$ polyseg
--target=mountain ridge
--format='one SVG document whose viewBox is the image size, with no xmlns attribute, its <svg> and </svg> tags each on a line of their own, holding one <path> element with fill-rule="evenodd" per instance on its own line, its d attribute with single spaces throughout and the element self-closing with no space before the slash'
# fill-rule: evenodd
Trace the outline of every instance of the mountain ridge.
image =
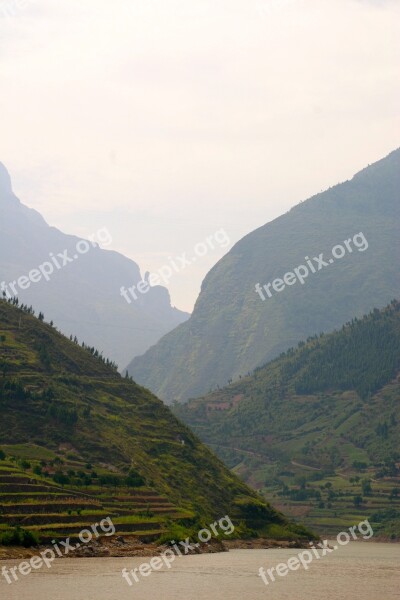
<svg viewBox="0 0 400 600">
<path fill-rule="evenodd" d="M 141 520 L 153 526 L 151 510 L 146 508 L 145 497 L 158 499 L 156 523 L 164 528 L 175 527 L 168 516 L 171 512 L 182 526 L 229 514 L 235 522 L 239 531 L 262 530 L 274 525 L 295 538 L 306 535 L 306 531 L 288 521 L 229 471 L 164 404 L 148 391 L 117 372 L 114 365 L 99 355 L 97 349 L 69 340 L 44 321 L 42 312 L 37 319 L 26 305 L 16 305 L 16 301 L 0 301 L 0 405 L 2 413 L 0 424 L 0 502 L 2 513 L 15 514 L 25 510 L 37 493 L 53 505 L 58 493 L 66 500 L 70 494 L 82 496 L 82 485 L 87 500 L 113 512 L 122 532 L 130 531 Z M 42 524 L 43 535 L 50 535 L 55 516 L 51 513 Z M 62 532 L 78 527 L 65 514 Z M 85 517 L 79 515 L 71 519 L 85 524 Z M 7 466 L 2 468 L 3 455 L 7 455 Z M 52 481 L 63 487 L 56 490 Z"/>
<path fill-rule="evenodd" d="M 332 330 L 354 316 L 360 316 L 376 306 L 382 307 L 400 292 L 400 284 L 393 256 L 400 256 L 398 219 L 399 213 L 398 191 L 400 187 L 400 149 L 356 174 L 348 181 L 337 185 L 295 206 L 289 211 L 245 236 L 209 271 L 202 284 L 200 294 L 190 319 L 165 336 L 142 356 L 134 358 L 128 366 L 128 371 L 137 380 L 151 389 L 167 402 L 180 401 L 203 394 L 245 374 L 309 335 Z M 255 285 L 274 281 L 304 262 L 306 258 L 329 252 L 336 246 L 362 232 L 368 243 L 368 251 L 348 253 L 342 260 L 309 277 L 304 285 L 298 284 L 263 302 L 257 296 Z"/>
<path fill-rule="evenodd" d="M 138 264 L 119 253 L 99 246 L 111 243 L 111 235 L 105 227 L 95 233 L 95 242 L 90 242 L 90 251 L 77 253 L 77 245 L 82 242 L 79 237 L 65 234 L 60 230 L 47 224 L 44 218 L 35 210 L 27 207 L 13 194 L 10 174 L 0 162 L 0 281 L 5 285 L 16 281 L 44 263 L 52 261 L 54 271 L 48 281 L 42 280 L 31 284 L 28 289 L 17 289 L 20 300 L 41 309 L 67 334 L 76 334 L 97 347 L 123 367 L 132 353 L 139 354 L 155 342 L 165 333 L 188 318 L 188 314 L 172 307 L 168 290 L 161 286 L 154 286 L 129 306 L 120 294 L 120 288 L 123 284 L 139 282 L 142 278 Z M 66 250 L 72 264 L 63 265 L 62 271 L 54 268 L 54 260 Z M 75 302 L 75 295 L 79 293 L 79 303 Z M 8 294 L 15 295 L 8 287 Z"/>
</svg>

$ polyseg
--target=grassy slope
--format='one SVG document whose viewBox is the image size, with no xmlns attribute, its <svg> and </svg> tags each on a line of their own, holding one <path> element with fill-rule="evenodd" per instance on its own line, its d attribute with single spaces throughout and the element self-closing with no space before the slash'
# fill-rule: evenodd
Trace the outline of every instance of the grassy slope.
<svg viewBox="0 0 400 600">
<path fill-rule="evenodd" d="M 256 487 L 283 509 L 312 526 L 337 529 L 359 516 L 375 514 L 381 531 L 400 536 L 400 420 L 398 416 L 400 396 L 400 315 L 398 303 L 393 303 L 388 309 L 374 312 L 363 319 L 354 321 L 335 333 L 315 338 L 259 369 L 251 376 L 207 396 L 174 407 L 176 414 L 191 426 L 200 437 L 215 450 L 220 457 L 249 483 Z M 354 496 L 363 496 L 361 507 L 354 507 Z M 370 481 L 372 490 L 368 491 L 364 480 Z"/>
<path fill-rule="evenodd" d="M 128 368 L 135 380 L 145 385 L 167 402 L 196 397 L 236 379 L 277 356 L 291 346 L 316 333 L 331 331 L 353 317 L 363 315 L 375 306 L 382 307 L 400 293 L 397 261 L 392 258 L 399 255 L 399 228 L 400 149 L 367 168 L 349 181 L 334 187 L 298 205 L 284 215 L 249 234 L 237 243 L 207 275 L 191 318 L 168 334 L 142 357 L 136 357 Z M 349 254 L 308 278 L 303 286 L 297 283 L 263 302 L 255 291 L 255 283 L 266 284 L 304 263 L 305 256 L 330 255 L 332 247 L 362 231 L 370 245 L 366 251 Z"/>
<path fill-rule="evenodd" d="M 170 512 L 178 516 L 192 516 L 195 521 L 219 518 L 228 513 L 237 524 L 243 521 L 250 527 L 260 531 L 273 524 L 287 525 L 286 520 L 268 505 L 260 503 L 258 496 L 225 467 L 187 428 L 177 420 L 166 406 L 148 391 L 128 379 L 124 379 L 114 370 L 60 334 L 55 329 L 5 302 L 0 300 L 0 446 L 8 457 L 3 467 L 17 480 L 0 480 L 0 493 L 4 501 L 0 512 L 12 514 L 18 503 L 30 503 L 37 497 L 54 505 L 53 495 L 60 492 L 69 497 L 84 493 L 90 495 L 91 500 L 100 502 L 102 510 L 124 508 L 132 515 L 137 496 L 143 489 L 127 489 L 123 480 L 132 469 L 145 480 L 145 492 L 158 504 L 167 503 Z M 41 465 L 53 476 L 54 470 L 64 473 L 81 471 L 81 482 L 74 474 L 65 486 L 65 490 L 43 489 L 43 477 L 32 472 Z M 105 474 L 118 476 L 116 486 L 100 486 L 98 478 Z M 28 475 L 39 488 L 17 488 L 23 475 Z M 83 484 L 94 469 L 97 477 Z M 145 500 L 143 510 L 151 502 Z"/>
</svg>

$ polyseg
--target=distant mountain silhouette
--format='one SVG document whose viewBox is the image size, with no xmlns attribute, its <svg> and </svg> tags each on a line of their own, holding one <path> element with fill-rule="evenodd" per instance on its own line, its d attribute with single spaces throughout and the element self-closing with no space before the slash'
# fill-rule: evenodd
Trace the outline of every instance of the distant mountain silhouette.
<svg viewBox="0 0 400 600">
<path fill-rule="evenodd" d="M 89 252 L 79 254 L 79 258 L 62 266 L 64 259 L 56 257 L 67 249 L 69 259 L 77 255 L 76 246 L 80 239 L 49 226 L 38 212 L 23 205 L 12 191 L 11 178 L 4 165 L 0 162 L 0 282 L 10 283 L 19 279 L 46 262 L 53 262 L 50 253 L 62 268 L 55 267 L 47 282 L 42 276 L 41 281 L 30 283 L 29 288 L 24 290 L 17 286 L 18 296 L 22 302 L 33 305 L 36 310 L 44 312 L 46 320 L 52 320 L 63 333 L 75 335 L 82 341 L 97 348 L 123 368 L 133 355 L 142 354 L 163 335 L 188 318 L 188 314 L 172 307 L 168 290 L 161 286 L 155 286 L 144 294 L 137 294 L 137 299 L 128 304 L 120 295 L 120 286 L 137 284 L 142 278 L 139 267 L 135 262 L 116 252 L 91 246 Z"/>
</svg>

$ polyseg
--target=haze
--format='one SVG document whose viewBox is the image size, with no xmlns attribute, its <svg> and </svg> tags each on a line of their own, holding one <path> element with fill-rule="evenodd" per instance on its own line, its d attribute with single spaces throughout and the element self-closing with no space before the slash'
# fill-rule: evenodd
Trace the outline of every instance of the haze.
<svg viewBox="0 0 400 600">
<path fill-rule="evenodd" d="M 207 1 L 125 0 L 103 1 L 0 0 L 0 159 L 12 173 L 15 191 L 24 203 L 39 210 L 49 223 L 69 233 L 87 236 L 105 225 L 113 237 L 113 247 L 137 261 L 143 271 L 156 271 L 172 256 L 193 252 L 194 246 L 223 227 L 232 243 L 309 196 L 350 177 L 354 172 L 398 147 L 399 116 L 399 5 L 396 1 L 325 0 L 219 0 Z M 172 278 L 169 286 L 174 306 L 191 311 L 205 273 L 229 248 L 217 248 Z"/>
</svg>

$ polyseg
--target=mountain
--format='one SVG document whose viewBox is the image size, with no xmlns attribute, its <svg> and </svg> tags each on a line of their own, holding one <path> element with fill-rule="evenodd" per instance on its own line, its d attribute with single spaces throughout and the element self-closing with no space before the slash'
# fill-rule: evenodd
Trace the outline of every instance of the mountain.
<svg viewBox="0 0 400 600">
<path fill-rule="evenodd" d="M 256 488 L 264 490 L 267 497 L 290 514 L 289 507 L 310 526 L 342 526 L 347 519 L 355 518 L 354 496 L 365 497 L 358 508 L 359 516 L 374 515 L 380 527 L 389 511 L 397 518 L 395 532 L 400 537 L 400 302 L 393 301 L 389 306 L 381 310 L 376 309 L 362 319 L 354 319 L 336 332 L 310 338 L 238 382 L 204 397 L 174 406 L 175 414 L 192 428 L 232 468 Z"/>
<path fill-rule="evenodd" d="M 180 422 L 162 402 L 128 378 L 122 378 L 115 368 L 94 349 L 72 342 L 44 322 L 41 313 L 37 319 L 25 305 L 18 307 L 2 300 L 0 306 L 0 403 L 2 417 L 0 423 L 0 510 L 3 525 L 20 524 L 44 537 L 75 533 L 99 514 L 111 515 L 118 532 L 158 538 L 177 526 L 189 526 L 228 515 L 237 526 L 237 535 L 271 531 L 271 526 L 282 535 L 296 539 L 308 534 L 302 527 L 290 523 L 236 477 Z"/>
<path fill-rule="evenodd" d="M 167 402 L 198 396 L 245 375 L 303 339 L 316 333 L 331 331 L 353 317 L 363 315 L 374 307 L 381 308 L 400 293 L 399 262 L 399 230 L 400 150 L 396 150 L 385 158 L 356 174 L 351 180 L 336 186 L 301 203 L 282 216 L 251 233 L 238 242 L 207 275 L 190 319 L 165 336 L 142 356 L 135 358 L 128 367 L 129 372 L 140 383 L 147 386 Z"/>
<path fill-rule="evenodd" d="M 100 248 L 99 243 L 110 244 L 110 233 L 104 228 L 94 233 L 93 243 L 89 244 L 48 225 L 40 214 L 22 204 L 13 193 L 10 176 L 4 166 L 0 162 L 0 282 L 5 284 L 1 287 L 11 295 L 15 295 L 10 283 L 15 282 L 14 287 L 21 301 L 43 311 L 48 319 L 54 321 L 61 330 L 67 334 L 73 333 L 98 348 L 123 367 L 133 355 L 141 354 L 167 332 L 188 318 L 188 314 L 172 307 L 168 290 L 161 286 L 151 287 L 147 293 L 136 294 L 137 299 L 130 298 L 130 305 L 120 294 L 120 287 L 135 285 L 142 279 L 138 264 L 116 252 Z M 27 281 L 27 276 L 34 271 L 32 281 Z M 45 264 L 42 275 L 38 269 Z"/>
</svg>

